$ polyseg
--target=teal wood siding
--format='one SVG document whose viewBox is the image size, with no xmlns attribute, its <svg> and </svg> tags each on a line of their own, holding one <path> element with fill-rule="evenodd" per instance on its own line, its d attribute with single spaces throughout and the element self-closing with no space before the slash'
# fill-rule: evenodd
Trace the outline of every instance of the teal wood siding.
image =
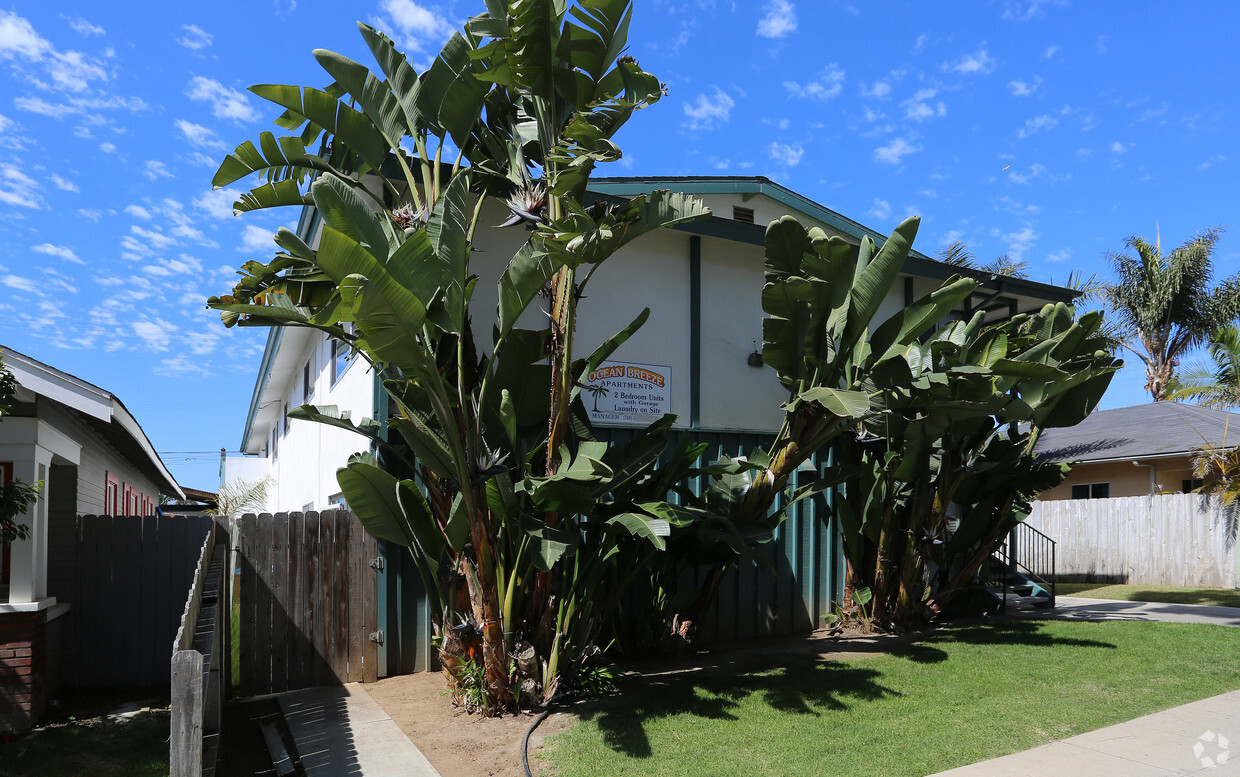
<svg viewBox="0 0 1240 777">
<path fill-rule="evenodd" d="M 844 564 L 838 527 L 830 517 L 831 492 L 795 504 L 789 517 L 777 530 L 775 541 L 759 548 L 769 563 L 764 569 L 747 562 L 733 568 L 724 579 L 715 602 L 698 630 L 697 641 L 701 644 L 806 632 L 821 627 L 843 595 Z M 428 602 L 420 578 L 406 549 L 389 543 L 379 542 L 385 565 L 379 576 L 379 628 L 385 635 L 379 651 L 379 672 L 382 677 L 437 669 Z M 711 445 L 699 463 L 704 465 L 716 461 L 721 455 L 740 456 L 770 444 L 771 436 L 751 433 L 688 430 L 674 432 L 668 446 L 675 446 L 681 433 Z M 631 439 L 638 429 L 608 428 L 596 430 L 601 439 L 621 445 Z M 825 451 L 808 462 L 818 472 L 829 462 Z M 811 472 L 799 473 L 794 486 L 810 482 Z M 703 485 L 699 477 L 688 485 L 697 494 Z"/>
</svg>

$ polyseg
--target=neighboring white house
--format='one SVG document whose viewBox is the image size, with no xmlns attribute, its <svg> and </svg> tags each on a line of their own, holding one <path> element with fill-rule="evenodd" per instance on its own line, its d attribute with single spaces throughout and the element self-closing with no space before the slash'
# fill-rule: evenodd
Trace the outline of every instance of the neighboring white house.
<svg viewBox="0 0 1240 777">
<path fill-rule="evenodd" d="M 15 351 L 2 349 L 5 368 L 13 374 L 18 385 L 11 412 L 0 421 L 0 478 L 44 483 L 39 500 L 20 521 L 32 529 L 29 539 L 0 547 L 0 655 L 13 648 L 12 658 L 0 658 L 0 731 L 37 717 L 46 696 L 45 676 L 54 674 L 56 622 L 73 604 L 57 600 L 57 577 L 73 573 L 57 562 L 59 552 L 76 559 L 75 519 L 80 515 L 153 515 L 162 495 L 184 499 L 184 494 L 155 451 L 139 424 L 117 397 L 107 391 Z"/>
<path fill-rule="evenodd" d="M 885 236 L 762 177 L 707 177 L 703 178 L 595 178 L 590 190 L 599 197 L 627 196 L 662 188 L 697 195 L 713 210 L 713 217 L 644 236 L 601 265 L 580 302 L 576 346 L 578 354 L 587 353 L 649 306 L 650 320 L 614 354 L 613 371 L 650 388 L 630 407 L 596 407 L 599 425 L 645 425 L 664 411 L 678 415 L 678 427 L 720 432 L 775 432 L 786 396 L 774 372 L 750 356 L 761 347 L 764 225 L 786 213 L 857 245 L 866 234 L 881 243 Z M 356 419 L 377 416 L 381 391 L 366 363 L 350 363 L 344 350 L 316 330 L 285 328 L 270 332 L 243 432 L 241 456 L 225 460 L 224 482 L 270 475 L 275 479 L 268 510 L 326 509 L 341 499 L 334 471 L 367 442 L 351 432 L 285 418 L 286 411 L 305 403 L 336 406 Z M 960 307 L 962 316 L 985 309 L 995 320 L 1075 297 L 1071 290 L 1027 280 L 996 276 L 946 265 L 914 250 L 878 316 L 885 319 L 956 272 L 982 281 L 979 290 Z M 480 277 L 474 296 L 474 311 L 495 310 L 495 278 L 527 235 L 521 228 L 497 229 L 478 228 L 473 267 Z M 308 208 L 298 228 L 304 240 L 316 238 L 320 219 Z M 481 217 L 480 224 L 499 224 L 509 214 L 497 203 Z M 489 341 L 491 322 L 475 319 L 480 347 Z M 538 328 L 541 310 L 526 312 L 525 325 Z M 622 392 L 613 390 L 609 399 L 614 406 Z"/>
</svg>

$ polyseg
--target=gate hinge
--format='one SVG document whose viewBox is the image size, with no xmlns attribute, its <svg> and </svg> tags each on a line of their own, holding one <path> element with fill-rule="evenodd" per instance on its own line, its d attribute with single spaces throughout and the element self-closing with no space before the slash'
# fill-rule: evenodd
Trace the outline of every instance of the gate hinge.
<svg viewBox="0 0 1240 777">
<path fill-rule="evenodd" d="M 375 570 L 381 572 L 385 569 L 385 559 L 381 556 L 376 558 L 372 558 L 369 562 L 370 567 Z"/>
<path fill-rule="evenodd" d="M 369 640 L 378 644 L 382 645 L 384 642 L 384 631 L 380 630 L 369 634 Z"/>
</svg>

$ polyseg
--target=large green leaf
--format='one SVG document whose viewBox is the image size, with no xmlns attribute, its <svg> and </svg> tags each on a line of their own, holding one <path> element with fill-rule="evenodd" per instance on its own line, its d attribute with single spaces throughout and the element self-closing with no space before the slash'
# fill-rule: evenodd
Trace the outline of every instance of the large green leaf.
<svg viewBox="0 0 1240 777">
<path fill-rule="evenodd" d="M 607 520 L 608 524 L 621 526 L 631 534 L 635 536 L 645 538 L 658 550 L 664 550 L 666 546 L 666 537 L 670 536 L 671 528 L 667 520 L 652 517 L 644 513 L 632 512 L 627 512 L 612 517 Z"/>
<path fill-rule="evenodd" d="M 846 418 L 861 419 L 871 413 L 870 398 L 864 391 L 842 390 L 823 386 L 819 386 L 803 391 L 797 399 L 804 402 L 817 402 L 835 416 Z"/>
<path fill-rule="evenodd" d="M 347 466 L 337 470 L 337 479 L 350 509 L 358 518 L 369 533 L 376 537 L 409 547 L 414 545 L 415 539 L 413 532 L 406 519 L 397 495 L 397 478 L 375 465 L 354 460 Z"/>
<path fill-rule="evenodd" d="M 342 234 L 362 244 L 373 256 L 386 258 L 391 250 L 381 220 L 386 217 L 380 215 L 355 191 L 335 176 L 320 176 L 311 187 L 311 194 L 316 207 L 327 224 Z"/>
<path fill-rule="evenodd" d="M 264 84 L 250 87 L 250 91 L 300 115 L 339 138 L 350 150 L 361 158 L 373 169 L 378 170 L 391 147 L 370 118 L 325 91 L 307 87 L 301 88 L 296 86 Z"/>
</svg>

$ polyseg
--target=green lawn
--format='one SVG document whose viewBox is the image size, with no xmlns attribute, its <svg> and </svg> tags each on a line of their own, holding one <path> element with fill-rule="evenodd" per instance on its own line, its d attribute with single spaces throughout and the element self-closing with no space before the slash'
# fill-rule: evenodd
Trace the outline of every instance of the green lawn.
<svg viewBox="0 0 1240 777">
<path fill-rule="evenodd" d="M 0 737 L 0 777 L 166 777 L 169 773 L 169 713 L 163 710 L 143 713 L 133 718 L 113 721 L 100 718 L 74 720 L 15 737 Z"/>
<path fill-rule="evenodd" d="M 1056 593 L 1060 595 L 1131 601 L 1240 607 L 1240 590 L 1223 588 L 1201 588 L 1170 586 L 1102 584 L 1100 583 L 1056 583 Z"/>
<path fill-rule="evenodd" d="M 1240 630 L 1217 626 L 1136 622 L 1075 622 L 1021 621 L 945 630 L 886 655 L 865 655 L 843 661 L 785 660 L 762 672 L 685 674 L 667 681 L 640 680 L 565 732 L 550 739 L 542 754 L 560 777 L 647 775 L 654 777 L 726 775 L 922 775 L 1014 752 L 1240 687 L 1240 663 L 1220 657 L 1240 655 Z"/>
</svg>

